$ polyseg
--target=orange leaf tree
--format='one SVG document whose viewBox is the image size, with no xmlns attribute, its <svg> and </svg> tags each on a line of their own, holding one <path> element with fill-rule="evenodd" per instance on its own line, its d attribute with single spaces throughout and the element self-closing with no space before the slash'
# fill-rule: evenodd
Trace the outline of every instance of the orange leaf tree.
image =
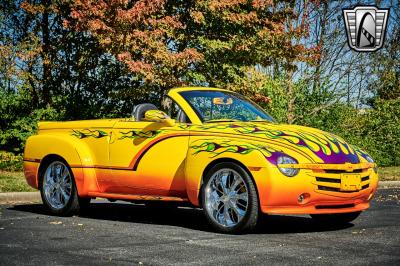
<svg viewBox="0 0 400 266">
<path fill-rule="evenodd" d="M 158 91 L 182 84 L 228 87 L 235 89 L 242 83 L 240 79 L 248 77 L 250 68 L 275 65 L 285 67 L 297 60 L 306 61 L 312 58 L 313 49 L 293 42 L 294 37 L 299 39 L 306 34 L 306 25 L 294 11 L 292 1 L 244 0 L 177 0 L 173 1 L 163 0 L 77 0 L 73 6 L 70 20 L 65 21 L 65 25 L 80 31 L 88 32 L 97 39 L 102 47 L 128 66 L 129 70 L 137 75 L 143 86 Z M 302 22 L 288 27 L 288 20 L 294 20 Z"/>
<path fill-rule="evenodd" d="M 174 8 L 164 0 L 121 1 L 117 0 L 105 1 L 77 0 L 71 14 L 73 20 L 66 21 L 64 25 L 71 26 L 80 31 L 88 31 L 99 40 L 99 43 L 117 58 L 128 66 L 129 70 L 136 74 L 145 84 L 166 87 L 182 84 L 181 77 L 185 75 L 189 66 L 202 59 L 202 55 L 195 48 L 189 47 L 179 48 L 179 37 L 176 33 L 184 27 L 181 20 L 179 12 L 170 9 Z"/>
</svg>

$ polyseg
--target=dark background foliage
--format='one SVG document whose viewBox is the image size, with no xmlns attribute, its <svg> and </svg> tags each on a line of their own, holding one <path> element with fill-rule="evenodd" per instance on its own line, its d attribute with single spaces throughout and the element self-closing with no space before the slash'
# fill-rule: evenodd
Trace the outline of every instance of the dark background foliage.
<svg viewBox="0 0 400 266">
<path fill-rule="evenodd" d="M 280 122 L 312 126 L 335 133 L 370 153 L 381 166 L 400 165 L 400 7 L 398 1 L 380 1 L 380 7 L 391 7 L 387 36 L 384 48 L 374 53 L 357 53 L 348 48 L 340 9 L 356 5 L 355 1 L 246 1 L 240 0 L 198 1 L 126 1 L 94 1 L 6 0 L 0 3 L 0 149 L 18 155 L 22 153 L 26 138 L 34 133 L 39 120 L 68 120 L 115 117 L 127 117 L 135 104 L 142 102 L 158 103 L 169 87 L 186 85 L 218 86 L 243 93 L 257 102 Z M 145 8 L 134 9 L 141 3 Z M 365 0 L 363 4 L 376 4 Z"/>
</svg>

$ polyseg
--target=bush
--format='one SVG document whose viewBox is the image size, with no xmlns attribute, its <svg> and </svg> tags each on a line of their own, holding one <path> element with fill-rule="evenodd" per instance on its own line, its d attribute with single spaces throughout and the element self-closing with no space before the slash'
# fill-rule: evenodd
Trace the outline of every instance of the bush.
<svg viewBox="0 0 400 266">
<path fill-rule="evenodd" d="M 0 151 L 0 168 L 1 170 L 10 171 L 22 171 L 23 167 L 23 159 L 22 155 L 14 155 L 13 153 L 4 151 Z"/>
<path fill-rule="evenodd" d="M 33 105 L 31 97 L 27 93 L 21 92 L 6 92 L 0 90 L 0 150 L 4 150 L 16 154 L 21 154 L 23 151 L 25 143 L 27 138 L 35 133 L 37 129 L 37 125 L 40 120 L 53 120 L 61 117 L 61 113 L 52 108 L 38 108 Z"/>
<path fill-rule="evenodd" d="M 342 137 L 348 142 L 361 148 L 368 152 L 380 166 L 400 166 L 400 99 L 394 100 L 377 101 L 374 107 L 361 110 L 356 109 L 343 104 L 336 105 L 322 112 L 309 123 L 309 125 L 334 133 Z"/>
</svg>

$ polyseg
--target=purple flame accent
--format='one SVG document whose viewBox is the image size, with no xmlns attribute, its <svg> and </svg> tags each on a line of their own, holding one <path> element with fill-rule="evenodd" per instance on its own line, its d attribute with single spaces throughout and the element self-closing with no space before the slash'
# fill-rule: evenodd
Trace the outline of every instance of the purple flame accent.
<svg viewBox="0 0 400 266">
<path fill-rule="evenodd" d="M 277 164 L 277 159 L 281 156 L 287 156 L 289 155 L 282 152 L 272 152 L 272 155 L 270 157 L 266 157 L 267 160 L 272 164 L 277 165 L 278 163 Z M 292 158 L 294 157 L 289 156 L 291 159 Z"/>
<path fill-rule="evenodd" d="M 237 151 L 238 153 L 242 153 L 244 151 L 248 150 L 248 149 L 241 146 L 237 146 Z"/>
</svg>

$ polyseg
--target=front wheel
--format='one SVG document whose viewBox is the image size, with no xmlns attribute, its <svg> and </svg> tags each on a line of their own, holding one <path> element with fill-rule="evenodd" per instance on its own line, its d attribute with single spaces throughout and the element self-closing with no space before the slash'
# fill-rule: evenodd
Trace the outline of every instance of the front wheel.
<svg viewBox="0 0 400 266">
<path fill-rule="evenodd" d="M 90 198 L 80 198 L 78 195 L 72 172 L 68 166 L 67 163 L 61 160 L 54 160 L 47 165 L 44 172 L 40 177 L 40 188 L 42 200 L 44 204 L 50 211 L 53 214 L 64 216 L 74 214 L 80 210 L 88 207 L 90 202 Z"/>
<path fill-rule="evenodd" d="M 251 177 L 243 168 L 236 164 L 232 163 L 219 163 L 209 170 L 205 177 L 202 192 L 202 204 L 205 215 L 210 224 L 218 231 L 224 233 L 241 233 L 253 229 L 256 225 L 259 211 L 258 198 L 256 188 Z"/>
<path fill-rule="evenodd" d="M 320 222 L 332 224 L 346 224 L 351 222 L 357 218 L 361 213 L 362 212 L 350 212 L 352 213 L 348 213 L 328 214 L 312 214 L 310 215 L 315 221 Z"/>
</svg>

